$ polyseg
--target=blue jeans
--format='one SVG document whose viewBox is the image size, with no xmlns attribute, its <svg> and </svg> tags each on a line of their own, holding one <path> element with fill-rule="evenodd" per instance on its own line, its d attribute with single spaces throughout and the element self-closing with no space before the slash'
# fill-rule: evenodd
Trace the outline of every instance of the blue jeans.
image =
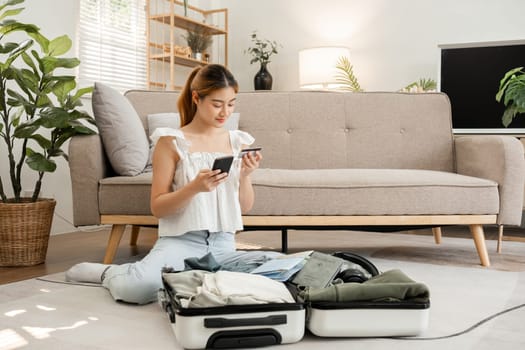
<svg viewBox="0 0 525 350">
<path fill-rule="evenodd" d="M 162 286 L 161 269 L 165 266 L 173 267 L 176 271 L 184 269 L 184 259 L 192 257 L 200 258 L 210 252 L 219 264 L 226 264 L 231 266 L 251 264 L 254 268 L 265 261 L 281 254 L 277 252 L 251 251 L 236 251 L 234 234 L 226 232 L 216 232 L 212 233 L 205 231 L 192 231 L 180 236 L 170 237 L 159 237 L 151 251 L 140 261 L 133 263 L 112 266 L 106 271 L 103 286 L 108 289 L 115 300 L 140 304 L 144 304 L 156 301 L 157 297 L 157 292 Z"/>
</svg>

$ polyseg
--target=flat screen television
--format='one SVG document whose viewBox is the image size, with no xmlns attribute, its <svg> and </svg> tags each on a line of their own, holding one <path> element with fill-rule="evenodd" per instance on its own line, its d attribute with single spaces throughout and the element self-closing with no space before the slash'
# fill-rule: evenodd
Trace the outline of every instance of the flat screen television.
<svg viewBox="0 0 525 350">
<path fill-rule="evenodd" d="M 439 45 L 441 52 L 441 57 L 438 89 L 449 96 L 452 109 L 452 121 L 454 132 L 460 134 L 478 133 L 483 134 L 510 134 L 525 135 L 525 115 L 518 114 L 506 129 L 501 122 L 501 118 L 505 109 L 503 103 L 499 103 L 494 99 L 498 90 L 500 81 L 508 70 L 517 67 L 525 67 L 525 40 L 515 41 L 475 43 L 465 44 Z"/>
</svg>

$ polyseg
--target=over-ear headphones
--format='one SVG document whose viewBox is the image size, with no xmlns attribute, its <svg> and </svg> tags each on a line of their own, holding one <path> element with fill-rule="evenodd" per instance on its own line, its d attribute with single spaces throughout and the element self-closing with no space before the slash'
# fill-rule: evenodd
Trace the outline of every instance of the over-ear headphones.
<svg viewBox="0 0 525 350">
<path fill-rule="evenodd" d="M 357 254 L 349 252 L 337 252 L 332 255 L 340 258 L 358 265 L 360 267 L 361 267 L 372 276 L 377 276 L 379 273 L 379 271 L 375 265 L 367 259 Z M 341 279 L 345 283 L 362 283 L 369 279 L 359 268 L 349 268 L 342 271 L 335 277 Z"/>
</svg>

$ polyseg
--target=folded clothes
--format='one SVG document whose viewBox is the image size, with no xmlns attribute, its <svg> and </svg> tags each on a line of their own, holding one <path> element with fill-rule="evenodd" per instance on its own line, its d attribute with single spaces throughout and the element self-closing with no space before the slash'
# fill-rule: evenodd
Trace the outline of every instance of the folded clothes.
<svg viewBox="0 0 525 350">
<path fill-rule="evenodd" d="M 429 289 L 425 284 L 416 282 L 411 279 L 400 270 L 396 269 L 387 271 L 371 278 L 363 283 L 346 283 L 334 285 L 325 288 L 317 289 L 306 289 L 300 293 L 304 300 L 309 301 L 325 301 L 340 302 L 363 301 L 410 301 L 427 302 L 429 299 Z"/>
<path fill-rule="evenodd" d="M 291 303 L 295 302 L 293 297 L 284 284 L 262 276 L 239 272 L 223 271 L 219 271 L 214 273 L 198 270 L 192 270 L 176 273 L 167 273 L 162 276 L 175 292 L 175 294 L 182 307 L 207 307 L 229 305 L 239 305 L 273 303 Z"/>
</svg>

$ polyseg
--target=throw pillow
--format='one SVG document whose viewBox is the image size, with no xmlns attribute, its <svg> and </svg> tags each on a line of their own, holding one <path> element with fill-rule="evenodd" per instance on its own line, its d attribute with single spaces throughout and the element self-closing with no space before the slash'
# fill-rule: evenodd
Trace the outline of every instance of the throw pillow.
<svg viewBox="0 0 525 350">
<path fill-rule="evenodd" d="M 133 176 L 140 174 L 144 169 L 148 161 L 148 139 L 139 116 L 127 98 L 116 90 L 106 85 L 99 83 L 95 83 L 94 90 L 92 96 L 92 106 L 95 119 L 104 147 L 106 153 L 114 171 L 120 175 Z"/>
</svg>

